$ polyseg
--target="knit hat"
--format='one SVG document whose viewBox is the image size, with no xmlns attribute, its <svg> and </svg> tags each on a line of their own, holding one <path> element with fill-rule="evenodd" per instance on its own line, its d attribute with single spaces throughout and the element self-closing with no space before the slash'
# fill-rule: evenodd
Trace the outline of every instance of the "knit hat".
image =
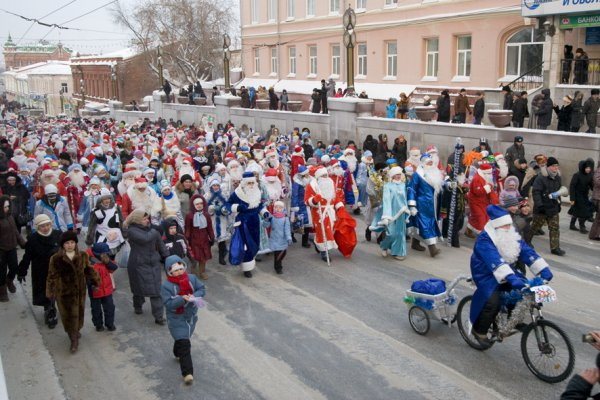
<svg viewBox="0 0 600 400">
<path fill-rule="evenodd" d="M 501 204 L 500 204 L 503 208 L 514 207 L 512 206 L 517 206 L 519 205 L 519 201 L 516 196 L 510 195 L 506 195 L 501 198 Z"/>
<path fill-rule="evenodd" d="M 499 206 L 495 205 L 488 205 L 487 208 L 487 213 L 490 218 L 489 222 L 493 228 L 497 228 L 506 225 L 512 224 L 512 219 L 508 212 L 503 208 Z"/>
<path fill-rule="evenodd" d="M 600 94 L 600 89 L 591 89 L 591 95 L 596 95 Z"/>
<path fill-rule="evenodd" d="M 95 257 L 99 258 L 102 254 L 106 254 L 110 253 L 110 249 L 107 243 L 101 242 L 97 242 L 99 243 L 94 243 L 91 249 L 92 252 Z"/>
<path fill-rule="evenodd" d="M 108 197 L 112 198 L 112 194 L 110 190 L 106 188 L 101 188 L 100 192 L 100 196 L 99 199 L 101 200 L 104 198 Z"/>
<path fill-rule="evenodd" d="M 517 143 L 522 143 L 523 141 L 523 137 L 521 136 L 516 136 L 514 137 L 514 141 L 515 143 L 519 142 Z"/>
<path fill-rule="evenodd" d="M 179 256 L 175 255 L 171 255 L 165 259 L 165 271 L 167 275 L 171 275 L 171 270 L 175 264 L 179 263 L 183 264 L 184 270 L 188 269 L 185 263 Z"/>
<path fill-rule="evenodd" d="M 189 180 L 193 181 L 193 180 L 192 176 L 188 174 L 185 174 L 181 176 L 179 182 L 183 184 L 184 181 Z"/>
<path fill-rule="evenodd" d="M 546 164 L 547 167 L 549 167 L 553 165 L 559 165 L 559 164 L 558 160 L 554 157 L 550 156 L 552 157 L 548 157 Z"/>
<path fill-rule="evenodd" d="M 285 204 L 281 201 L 275 201 L 274 203 L 274 207 L 280 207 L 284 208 L 285 206 Z"/>
<path fill-rule="evenodd" d="M 51 223 L 51 221 L 49 217 L 47 215 L 43 214 L 39 214 L 34 218 L 33 223 L 34 227 L 37 228 L 41 225 L 48 223 Z"/>
<path fill-rule="evenodd" d="M 60 243 L 59 241 L 61 247 L 68 241 L 75 241 L 75 243 L 78 243 L 78 239 L 77 234 L 73 231 L 65 231 L 67 232 L 63 232 L 60 239 Z"/>
<path fill-rule="evenodd" d="M 44 187 L 44 192 L 46 195 L 51 194 L 57 194 L 58 190 L 56 186 L 53 184 L 49 184 Z"/>
<path fill-rule="evenodd" d="M 372 157 L 373 155 L 371 151 L 370 150 L 366 150 L 363 154 L 364 157 Z"/>
</svg>

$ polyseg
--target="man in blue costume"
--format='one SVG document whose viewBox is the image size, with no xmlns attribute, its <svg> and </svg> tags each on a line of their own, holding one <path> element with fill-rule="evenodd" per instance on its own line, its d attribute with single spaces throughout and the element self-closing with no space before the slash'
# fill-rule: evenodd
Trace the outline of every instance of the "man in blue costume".
<svg viewBox="0 0 600 400">
<path fill-rule="evenodd" d="M 294 214 L 295 219 L 293 221 L 293 231 L 302 230 L 302 247 L 308 248 L 312 247 L 309 243 L 309 230 L 312 226 L 312 222 L 310 218 L 310 214 L 304 201 L 305 188 L 311 179 L 308 168 L 301 164 L 298 168 L 298 172 L 293 176 L 291 203 L 291 210 Z"/>
<path fill-rule="evenodd" d="M 420 245 L 419 241 L 423 242 L 427 245 L 431 257 L 435 257 L 440 251 L 436 246 L 437 238 L 442 236 L 438 224 L 440 217 L 441 198 L 443 181 L 443 175 L 429 154 L 423 154 L 421 157 L 421 164 L 414 173 L 411 180 L 407 191 L 410 214 L 413 218 L 418 232 L 413 235 L 411 246 L 412 250 L 425 251 L 424 247 Z"/>
<path fill-rule="evenodd" d="M 252 278 L 252 271 L 255 266 L 255 258 L 258 252 L 260 243 L 260 218 L 259 214 L 264 213 L 263 218 L 268 218 L 269 214 L 263 207 L 261 200 L 261 191 L 255 176 L 252 172 L 244 172 L 240 184 L 230 196 L 226 204 L 226 208 L 232 213 L 237 213 L 234 225 L 235 231 L 232 237 L 230 247 L 229 262 L 233 265 L 241 265 L 245 277 Z"/>
<path fill-rule="evenodd" d="M 406 218 L 409 213 L 407 204 L 406 195 L 405 178 L 401 167 L 395 166 L 388 171 L 388 175 L 389 181 L 384 185 L 383 202 L 383 211 L 380 223 L 386 227 L 386 237 L 379 245 L 385 258 L 388 254 L 401 261 L 405 259 L 406 253 Z"/>
<path fill-rule="evenodd" d="M 473 296 L 470 312 L 470 319 L 474 336 L 482 342 L 488 341 L 487 333 L 500 309 L 500 292 L 524 288 L 527 283 L 525 276 L 517 269 L 516 264 L 518 260 L 527 265 L 532 273 L 547 281 L 551 280 L 553 276 L 546 261 L 535 252 L 519 235 L 512 224 L 512 218 L 506 210 L 496 205 L 489 205 L 486 210 L 490 218 L 476 241 L 471 259 L 471 274 L 477 288 Z"/>
</svg>

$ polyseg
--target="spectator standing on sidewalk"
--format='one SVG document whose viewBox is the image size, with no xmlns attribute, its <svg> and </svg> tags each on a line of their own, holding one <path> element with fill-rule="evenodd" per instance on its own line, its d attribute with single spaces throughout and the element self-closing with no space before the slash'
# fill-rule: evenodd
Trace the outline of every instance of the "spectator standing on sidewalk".
<svg viewBox="0 0 600 400">
<path fill-rule="evenodd" d="M 286 89 L 283 89 L 282 93 L 280 97 L 280 110 L 283 110 L 288 111 L 288 105 L 289 97 Z"/>
<path fill-rule="evenodd" d="M 484 116 L 485 110 L 485 102 L 484 98 L 485 96 L 483 92 L 477 92 L 476 94 L 478 97 L 474 105 L 473 110 L 473 115 L 474 119 L 473 123 L 476 125 L 481 125 Z"/>
<path fill-rule="evenodd" d="M 11 293 L 16 293 L 16 288 L 13 281 L 16 276 L 18 268 L 17 245 L 25 247 L 25 241 L 17 229 L 17 225 L 11 213 L 11 204 L 9 196 L 0 196 L 0 302 L 5 302 L 9 301 L 7 290 Z"/>
<path fill-rule="evenodd" d="M 595 207 L 596 214 L 595 219 L 591 228 L 588 237 L 592 240 L 600 240 L 600 161 L 594 173 L 593 180 L 593 184 L 592 199 L 594 203 Z"/>
<path fill-rule="evenodd" d="M 462 88 L 455 100 L 454 111 L 455 109 L 455 117 L 459 123 L 466 123 L 466 113 L 472 114 L 468 99 L 466 95 L 466 89 Z"/>
<path fill-rule="evenodd" d="M 517 101 L 514 101 L 512 111 L 513 109 L 513 119 L 512 117 L 513 127 L 520 128 L 524 126 L 524 119 L 529 117 L 528 106 L 527 91 L 522 91 L 517 97 Z"/>
<path fill-rule="evenodd" d="M 509 88 L 511 87 L 506 85 L 502 87 L 503 99 L 503 109 L 506 110 L 512 110 L 513 102 L 514 102 L 513 98 L 513 94 L 511 88 Z"/>
<path fill-rule="evenodd" d="M 436 103 L 437 121 L 440 122 L 450 122 L 450 98 L 448 90 L 443 90 L 438 98 Z"/>
<path fill-rule="evenodd" d="M 551 94 L 550 89 L 546 88 L 541 92 L 544 97 L 540 102 L 539 108 L 536 113 L 537 121 L 537 128 L 542 130 L 546 130 L 551 123 L 552 120 L 553 102 L 551 98 Z"/>
<path fill-rule="evenodd" d="M 582 111 L 585 117 L 588 128 L 587 133 L 596 133 L 597 122 L 598 118 L 598 112 L 600 109 L 600 89 L 591 89 L 591 95 L 585 102 Z"/>
</svg>

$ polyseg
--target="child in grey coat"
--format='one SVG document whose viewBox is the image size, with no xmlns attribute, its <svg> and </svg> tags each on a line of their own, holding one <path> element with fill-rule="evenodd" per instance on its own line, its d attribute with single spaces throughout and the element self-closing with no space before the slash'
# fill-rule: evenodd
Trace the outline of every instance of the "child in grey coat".
<svg viewBox="0 0 600 400">
<path fill-rule="evenodd" d="M 288 246 L 292 243 L 290 221 L 284 210 L 284 203 L 281 201 L 275 201 L 270 226 L 269 248 L 274 252 L 274 268 L 277 274 L 282 274 L 282 261 L 286 254 Z"/>
</svg>

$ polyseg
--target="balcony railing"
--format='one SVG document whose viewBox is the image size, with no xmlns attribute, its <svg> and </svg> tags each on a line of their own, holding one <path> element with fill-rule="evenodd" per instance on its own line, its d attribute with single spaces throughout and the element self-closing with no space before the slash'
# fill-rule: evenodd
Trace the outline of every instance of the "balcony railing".
<svg viewBox="0 0 600 400">
<path fill-rule="evenodd" d="M 559 82 L 563 84 L 590 85 L 600 85 L 600 59 L 595 59 L 590 59 L 583 60 L 567 59 L 561 59 L 561 73 Z"/>
<path fill-rule="evenodd" d="M 512 91 L 518 92 L 523 91 L 527 91 L 538 88 L 543 85 L 543 78 L 542 73 L 543 61 L 541 63 L 531 68 L 521 75 L 510 82 L 502 85 L 506 85 L 510 87 Z"/>
</svg>

